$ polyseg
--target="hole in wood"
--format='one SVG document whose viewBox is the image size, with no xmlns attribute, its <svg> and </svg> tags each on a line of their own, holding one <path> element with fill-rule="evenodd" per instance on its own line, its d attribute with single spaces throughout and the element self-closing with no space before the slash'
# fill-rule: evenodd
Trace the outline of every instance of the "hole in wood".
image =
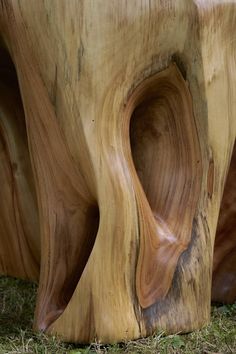
<svg viewBox="0 0 236 354">
<path fill-rule="evenodd" d="M 214 254 L 212 288 L 212 300 L 216 302 L 233 303 L 236 299 L 236 190 L 235 186 L 236 178 L 236 144 L 235 144 L 231 161 L 225 185 L 219 216 L 215 242 L 214 249 Z"/>
<path fill-rule="evenodd" d="M 40 250 L 39 227 L 37 204 L 34 182 L 29 153 L 24 112 L 15 68 L 10 56 L 4 46 L 0 46 L 0 186 L 0 234 L 1 238 L 0 257 L 0 272 L 7 275 L 37 280 L 39 275 L 40 259 Z"/>
<path fill-rule="evenodd" d="M 172 64 L 169 68 L 146 80 L 137 90 L 133 113 L 130 124 L 130 136 L 132 155 L 136 170 L 148 203 L 143 202 L 143 215 L 139 215 L 140 231 L 140 249 L 137 270 L 136 285 L 137 293 L 141 306 L 145 308 L 151 305 L 161 298 L 166 296 L 170 287 L 179 257 L 187 249 L 191 239 L 193 220 L 197 204 L 201 181 L 201 161 L 199 144 L 192 106 L 192 99 L 187 85 L 176 65 Z M 147 209 L 151 207 L 152 217 Z"/>
</svg>

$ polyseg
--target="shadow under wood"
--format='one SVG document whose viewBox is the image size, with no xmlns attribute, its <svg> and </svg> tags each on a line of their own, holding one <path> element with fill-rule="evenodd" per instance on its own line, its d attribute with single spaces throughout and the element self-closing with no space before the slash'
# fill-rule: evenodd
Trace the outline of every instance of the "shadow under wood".
<svg viewBox="0 0 236 354">
<path fill-rule="evenodd" d="M 3 342 L 8 337 L 13 337 L 20 334 L 20 331 L 29 331 L 30 334 L 31 332 L 36 298 L 37 284 L 33 282 L 4 276 L 0 276 L 0 339 L 2 336 Z"/>
<path fill-rule="evenodd" d="M 40 258 L 40 249 L 39 226 L 37 205 L 35 189 L 29 153 L 24 112 L 15 69 L 14 65 L 7 51 L 4 46 L 0 46 L 0 186 L 0 254 L 0 273 L 12 276 L 37 280 L 39 276 Z"/>
<path fill-rule="evenodd" d="M 214 249 L 213 275 L 212 284 L 212 301 L 216 302 L 233 303 L 236 299 L 236 184 L 236 143 L 234 147 L 231 161 L 225 185 L 219 216 L 215 242 Z"/>
</svg>

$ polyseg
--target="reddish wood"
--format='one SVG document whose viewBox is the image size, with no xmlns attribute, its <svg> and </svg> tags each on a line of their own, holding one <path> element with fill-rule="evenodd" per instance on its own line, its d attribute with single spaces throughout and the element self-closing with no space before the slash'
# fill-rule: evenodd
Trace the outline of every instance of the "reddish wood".
<svg viewBox="0 0 236 354">
<path fill-rule="evenodd" d="M 220 212 L 216 236 L 214 251 L 213 274 L 212 296 L 212 300 L 215 301 L 227 303 L 232 303 L 236 301 L 236 145 L 235 143 L 232 159 L 230 164 L 223 195 Z"/>
</svg>

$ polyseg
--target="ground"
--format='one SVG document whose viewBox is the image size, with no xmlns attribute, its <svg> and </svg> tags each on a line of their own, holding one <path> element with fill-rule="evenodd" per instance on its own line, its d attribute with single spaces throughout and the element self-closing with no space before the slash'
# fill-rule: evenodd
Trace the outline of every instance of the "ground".
<svg viewBox="0 0 236 354">
<path fill-rule="evenodd" d="M 153 354 L 192 354 L 221 354 L 236 353 L 236 303 L 232 305 L 218 305 L 212 307 L 212 319 L 211 324 L 199 331 L 186 335 L 177 335 L 167 336 L 163 333 L 158 333 L 150 337 L 136 341 L 110 346 L 102 346 L 96 343 L 86 347 L 81 347 L 77 345 L 60 342 L 58 338 L 45 336 L 43 333 L 35 333 L 31 330 L 33 317 L 37 287 L 34 283 L 6 277 L 0 277 L 0 354 L 15 354 L 19 353 L 46 354 L 62 354 L 67 353 L 71 354 L 114 353 L 140 354 L 138 353 Z"/>
</svg>

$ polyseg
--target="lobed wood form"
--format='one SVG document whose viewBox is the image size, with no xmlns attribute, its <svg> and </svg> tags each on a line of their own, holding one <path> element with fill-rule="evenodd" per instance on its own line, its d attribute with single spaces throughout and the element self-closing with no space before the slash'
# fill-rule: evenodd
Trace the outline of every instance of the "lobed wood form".
<svg viewBox="0 0 236 354">
<path fill-rule="evenodd" d="M 236 50 L 235 39 L 236 5 L 233 1 L 203 0 L 129 0 L 0 0 L 0 273 L 35 280 L 39 282 L 34 329 L 60 335 L 64 340 L 84 343 L 96 341 L 108 343 L 148 336 L 158 329 L 168 333 L 187 332 L 200 328 L 209 322 L 211 294 L 214 301 L 235 302 L 236 296 L 236 146 L 233 151 L 236 134 Z"/>
</svg>

